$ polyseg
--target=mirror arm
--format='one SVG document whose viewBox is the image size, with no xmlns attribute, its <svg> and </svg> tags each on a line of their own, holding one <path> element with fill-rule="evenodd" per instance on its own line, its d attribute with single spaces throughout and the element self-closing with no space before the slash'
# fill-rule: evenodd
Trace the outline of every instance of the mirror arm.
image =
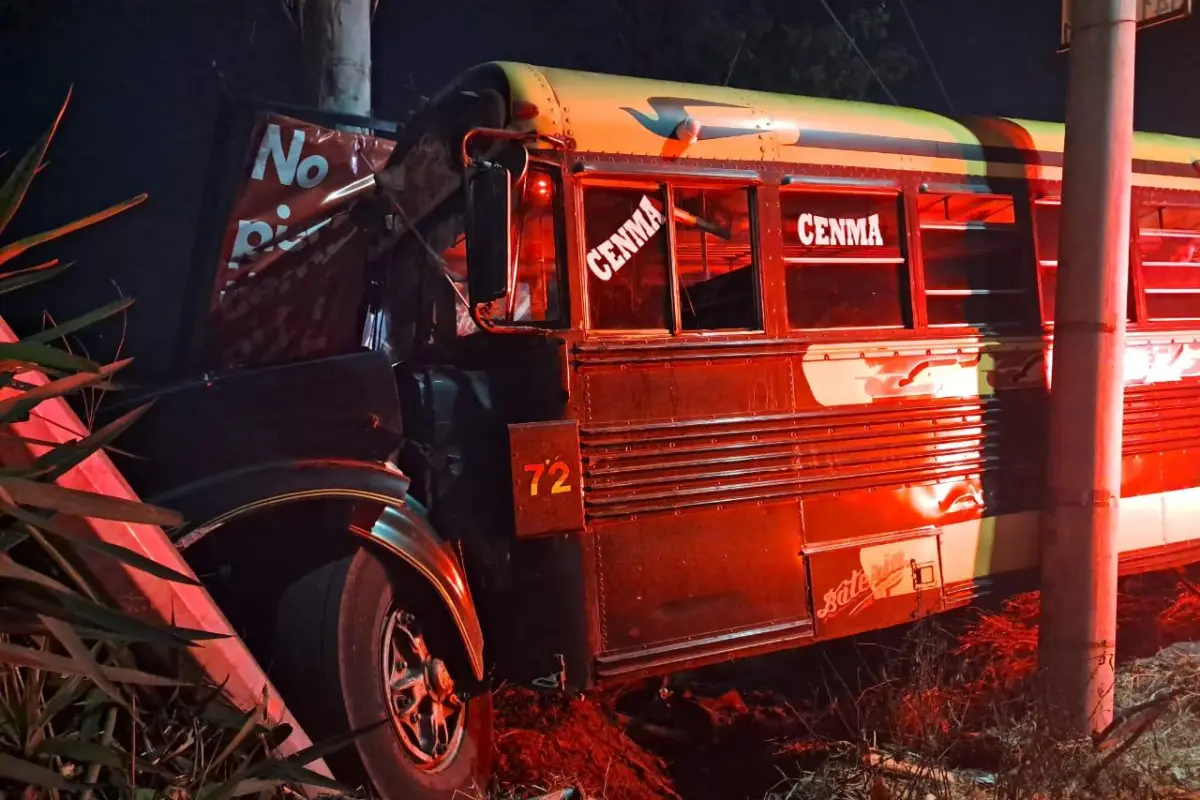
<svg viewBox="0 0 1200 800">
<path fill-rule="evenodd" d="M 461 158 L 463 167 L 468 168 L 472 166 L 475 160 L 469 155 L 469 146 L 472 140 L 477 137 L 515 141 L 531 138 L 531 134 L 512 130 L 481 127 L 476 127 L 468 130 L 463 136 L 461 147 Z"/>
<path fill-rule="evenodd" d="M 534 132 L 527 132 L 496 128 L 476 127 L 469 130 L 464 134 L 461 146 L 461 154 L 462 166 L 466 168 L 471 167 L 474 161 L 469 154 L 469 144 L 473 138 L 478 137 L 515 141 L 545 141 L 561 149 L 566 149 L 570 148 L 570 142 L 567 138 Z M 515 184 L 523 176 L 518 176 L 514 180 Z"/>
<path fill-rule="evenodd" d="M 534 326 L 506 323 L 498 326 L 485 314 L 485 310 L 489 304 L 485 303 L 470 303 L 469 312 L 471 319 L 482 331 L 495 335 L 524 334 L 532 334 L 544 337 L 550 336 L 555 332 L 549 329 Z"/>
</svg>

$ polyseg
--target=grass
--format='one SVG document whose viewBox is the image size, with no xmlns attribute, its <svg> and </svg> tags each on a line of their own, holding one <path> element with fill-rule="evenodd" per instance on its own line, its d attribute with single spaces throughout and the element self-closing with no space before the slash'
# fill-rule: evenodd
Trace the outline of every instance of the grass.
<svg viewBox="0 0 1200 800">
<path fill-rule="evenodd" d="M 803 651 L 723 670 L 694 673 L 657 684 L 611 691 L 586 698 L 553 698 L 515 690 L 500 693 L 501 729 L 497 739 L 500 773 L 493 796 L 508 799 L 535 797 L 553 787 L 574 786 L 592 800 L 759 798 L 782 800 L 1053 800 L 1060 798 L 1200 798 L 1200 646 L 1187 643 L 1200 638 L 1200 588 L 1186 574 L 1126 579 L 1122 584 L 1116 701 L 1119 722 L 1099 746 L 1091 740 L 1060 743 L 1050 734 L 1035 692 L 1038 595 L 1015 596 L 998 611 L 922 620 L 900 637 L 890 634 Z"/>
</svg>

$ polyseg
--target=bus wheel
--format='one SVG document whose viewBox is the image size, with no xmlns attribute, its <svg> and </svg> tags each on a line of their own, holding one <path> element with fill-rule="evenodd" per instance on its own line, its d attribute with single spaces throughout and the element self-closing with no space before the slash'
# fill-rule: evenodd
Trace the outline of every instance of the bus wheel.
<svg viewBox="0 0 1200 800">
<path fill-rule="evenodd" d="M 272 675 L 286 702 L 315 743 L 349 730 L 373 727 L 349 746 L 325 759 L 338 779 L 345 783 L 369 783 L 380 800 L 445 800 L 465 796 L 481 796 L 489 778 L 492 741 L 491 694 L 474 683 L 457 631 L 438 599 L 417 574 L 392 573 L 374 551 L 363 547 L 354 555 L 321 567 L 288 587 L 280 601 Z"/>
</svg>

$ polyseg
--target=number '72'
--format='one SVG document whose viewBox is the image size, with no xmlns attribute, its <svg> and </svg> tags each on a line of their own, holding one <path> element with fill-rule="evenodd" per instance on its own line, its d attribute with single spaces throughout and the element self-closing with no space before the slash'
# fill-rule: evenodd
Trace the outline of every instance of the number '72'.
<svg viewBox="0 0 1200 800">
<path fill-rule="evenodd" d="M 524 465 L 524 471 L 532 475 L 529 487 L 529 496 L 539 496 L 539 484 L 542 477 L 548 472 L 550 476 L 557 477 L 550 490 L 550 494 L 554 495 L 569 492 L 573 488 L 566 482 L 569 476 L 569 469 L 565 463 L 560 460 L 551 462 Z"/>
</svg>

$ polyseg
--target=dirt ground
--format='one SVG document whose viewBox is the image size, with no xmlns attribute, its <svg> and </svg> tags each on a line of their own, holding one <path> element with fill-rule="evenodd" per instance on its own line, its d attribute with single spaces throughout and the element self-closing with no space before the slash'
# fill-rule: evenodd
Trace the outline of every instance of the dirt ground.
<svg viewBox="0 0 1200 800">
<path fill-rule="evenodd" d="M 1076 757 L 1029 744 L 1037 732 L 1022 733 L 1036 658 L 1037 594 L 1015 596 L 1000 609 L 957 613 L 896 630 L 577 697 L 506 687 L 497 694 L 496 798 L 527 798 L 572 786 L 595 800 L 737 800 L 741 798 L 885 798 L 1134 796 L 1136 791 L 1101 782 L 1080 795 L 1081 778 L 1073 777 L 1059 790 L 1010 791 L 999 784 L 1044 780 L 1024 773 Z M 1164 793 L 1136 794 L 1140 797 L 1180 797 L 1200 787 L 1200 708 L 1189 686 L 1200 688 L 1200 649 L 1172 644 L 1200 640 L 1200 588 L 1192 575 L 1171 573 L 1123 580 L 1119 611 L 1117 708 L 1122 709 L 1149 701 L 1153 724 L 1112 761 L 1153 764 L 1132 777 L 1122 774 L 1120 786 L 1142 787 L 1145 770 L 1158 770 L 1151 778 Z M 1092 770 L 1104 757 L 1088 747 L 1078 768 Z M 917 766 L 924 775 L 919 792 L 904 775 Z M 878 763 L 894 755 L 908 763 Z M 1123 729 L 1112 737 L 1130 739 L 1130 731 Z M 1104 774 L 1119 771 L 1109 763 Z"/>
</svg>

